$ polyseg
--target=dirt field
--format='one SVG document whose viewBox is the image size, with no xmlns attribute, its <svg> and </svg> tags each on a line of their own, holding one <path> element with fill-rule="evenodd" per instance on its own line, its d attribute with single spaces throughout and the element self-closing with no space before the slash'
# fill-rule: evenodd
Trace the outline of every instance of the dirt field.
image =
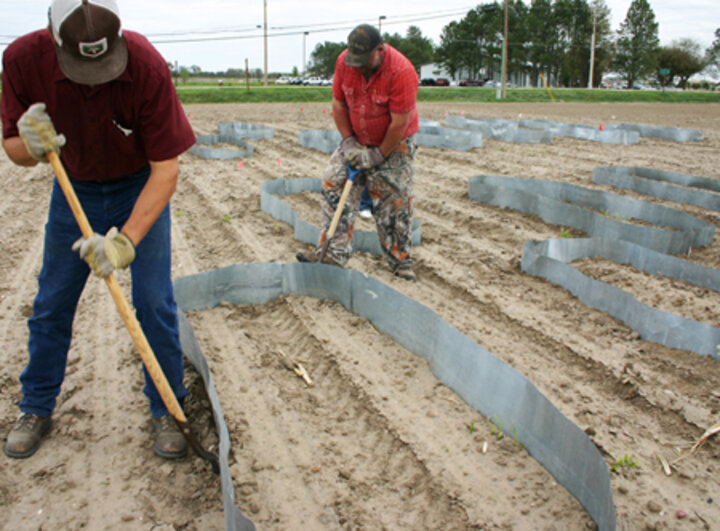
<svg viewBox="0 0 720 531">
<path fill-rule="evenodd" d="M 428 306 L 464 334 L 528 377 L 565 415 L 586 431 L 613 469 L 612 480 L 619 529 L 720 529 L 720 441 L 717 436 L 665 476 L 658 457 L 672 461 L 720 418 L 720 363 L 710 358 L 644 341 L 620 321 L 585 306 L 563 289 L 519 270 L 523 242 L 560 236 L 561 227 L 544 224 L 539 218 L 474 202 L 468 199 L 468 178 L 480 174 L 539 178 L 610 190 L 591 182 L 592 169 L 604 165 L 640 166 L 720 179 L 720 106 L 643 104 L 463 104 L 420 104 L 420 117 L 442 121 L 446 113 L 509 119 L 536 118 L 584 124 L 637 123 L 702 129 L 705 140 L 688 144 L 642 138 L 639 145 L 607 145 L 560 137 L 548 145 L 513 144 L 490 140 L 470 153 L 420 147 L 416 161 L 416 217 L 422 225 L 422 245 L 416 248 L 418 281 L 415 285 L 393 277 L 382 258 L 356 253 L 348 264 Z M 499 441 L 490 422 L 434 379 L 426 363 L 335 303 L 289 296 L 260 307 L 223 306 L 188 315 L 213 374 L 232 439 L 232 471 L 239 508 L 262 529 L 539 529 L 546 530 L 591 529 L 595 526 L 580 504 L 507 435 Z M 0 503 L 3 529 L 222 529 L 223 519 L 219 484 L 207 464 L 194 456 L 172 464 L 154 456 L 139 361 L 104 283 L 92 278 L 81 300 L 67 374 L 50 435 L 35 456 L 25 461 L 0 457 Z M 243 163 L 182 156 L 180 184 L 172 202 L 175 278 L 246 262 L 294 261 L 295 252 L 310 247 L 294 240 L 291 227 L 260 211 L 260 185 L 267 179 L 321 177 L 328 156 L 297 144 L 299 129 L 332 129 L 329 106 L 314 104 L 192 105 L 186 108 L 197 134 L 213 133 L 219 121 L 241 121 L 274 126 L 276 137 L 253 142 L 256 152 Z M 13 166 L 2 152 L 0 315 L 3 361 L 0 371 L 0 427 L 3 439 L 15 420 L 21 390 L 17 379 L 26 362 L 27 321 L 35 292 L 51 178 L 48 165 L 28 170 Z M 595 276 L 623 287 L 648 304 L 720 327 L 719 294 L 600 261 L 578 265 Z M 196 374 L 190 369 L 188 415 L 206 444 L 214 442 L 206 402 Z M 306 221 L 320 223 L 319 195 L 303 194 L 286 198 Z M 277 351 L 301 361 L 317 384 L 311 389 L 279 363 Z M 622 191 L 616 192 L 678 208 L 718 225 L 720 213 Z M 694 249 L 688 260 L 717 268 L 720 238 L 711 247 Z M 119 275 L 127 293 L 128 274 Z"/>
</svg>

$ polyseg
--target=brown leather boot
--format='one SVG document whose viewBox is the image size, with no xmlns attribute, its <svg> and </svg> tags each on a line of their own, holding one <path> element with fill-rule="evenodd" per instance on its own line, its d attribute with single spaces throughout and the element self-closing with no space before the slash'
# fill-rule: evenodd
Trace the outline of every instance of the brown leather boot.
<svg viewBox="0 0 720 531">
<path fill-rule="evenodd" d="M 172 416 L 169 415 L 152 419 L 153 431 L 155 434 L 154 450 L 157 455 L 167 459 L 175 459 L 184 457 L 187 453 L 187 442 Z"/>
<path fill-rule="evenodd" d="M 22 413 L 7 437 L 7 441 L 4 450 L 9 457 L 16 458 L 26 458 L 32 456 L 37 450 L 43 437 L 49 430 L 52 424 L 51 417 L 42 417 L 26 413 Z"/>
</svg>

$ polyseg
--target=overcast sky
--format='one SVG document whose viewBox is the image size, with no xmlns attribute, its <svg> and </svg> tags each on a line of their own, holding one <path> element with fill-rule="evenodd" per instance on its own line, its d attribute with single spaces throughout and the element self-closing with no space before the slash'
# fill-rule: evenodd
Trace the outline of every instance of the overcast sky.
<svg viewBox="0 0 720 531">
<path fill-rule="evenodd" d="M 207 71 L 223 71 L 229 68 L 244 68 L 246 58 L 251 68 L 264 68 L 264 0 L 118 0 L 124 27 L 147 35 L 166 59 L 184 66 L 196 65 Z M 377 0 L 350 1 L 336 0 L 267 0 L 268 48 L 268 71 L 273 72 L 290 72 L 294 66 L 301 70 L 316 45 L 325 41 L 344 42 L 353 26 L 362 23 L 378 24 L 379 16 L 387 17 L 382 22 L 382 32 L 405 34 L 409 25 L 418 25 L 424 35 L 438 44 L 443 27 L 453 20 L 459 20 L 478 3 L 459 0 L 394 0 L 390 2 Z M 713 42 L 715 30 L 720 27 L 720 0 L 649 0 L 659 26 L 660 42 L 665 45 L 676 39 L 688 37 L 698 41 L 704 50 Z M 46 26 L 49 0 L 0 0 L 0 54 L 15 37 Z M 605 0 L 612 13 L 612 29 L 616 31 L 626 15 L 632 0 Z M 177 39 L 207 39 L 217 37 L 231 37 L 226 40 L 174 43 L 162 42 Z"/>
</svg>

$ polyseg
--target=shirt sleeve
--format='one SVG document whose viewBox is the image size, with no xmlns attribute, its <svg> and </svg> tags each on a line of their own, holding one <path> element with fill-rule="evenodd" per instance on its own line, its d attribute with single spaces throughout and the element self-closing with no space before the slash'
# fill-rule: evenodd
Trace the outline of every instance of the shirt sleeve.
<svg viewBox="0 0 720 531">
<path fill-rule="evenodd" d="M 333 83 L 332 93 L 333 99 L 346 104 L 345 96 L 342 87 L 346 66 L 345 63 L 345 57 L 348 51 L 346 50 L 340 53 L 336 61 Z"/>
<path fill-rule="evenodd" d="M 150 161 L 161 161 L 171 159 L 183 153 L 195 143 L 195 136 L 176 93 L 169 70 L 162 59 L 162 67 L 155 68 L 148 77 L 144 100 L 141 110 L 141 135 L 146 155 Z"/>
<path fill-rule="evenodd" d="M 17 63 L 8 59 L 9 54 L 7 49 L 3 59 L 2 82 L 2 92 L 0 96 L 0 115 L 2 118 L 3 134 L 3 138 L 9 138 L 18 136 L 17 122 L 27 108 L 21 101 L 14 84 L 14 80 L 20 80 L 20 73 L 17 68 Z"/>
</svg>

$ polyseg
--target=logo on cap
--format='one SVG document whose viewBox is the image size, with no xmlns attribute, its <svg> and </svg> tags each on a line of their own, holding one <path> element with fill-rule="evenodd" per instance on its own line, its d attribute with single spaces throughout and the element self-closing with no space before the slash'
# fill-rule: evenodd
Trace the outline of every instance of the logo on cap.
<svg viewBox="0 0 720 531">
<path fill-rule="evenodd" d="M 106 53 L 108 49 L 108 39 L 106 37 L 94 42 L 79 42 L 78 47 L 80 55 L 86 57 L 91 58 L 95 58 L 100 56 Z"/>
</svg>

